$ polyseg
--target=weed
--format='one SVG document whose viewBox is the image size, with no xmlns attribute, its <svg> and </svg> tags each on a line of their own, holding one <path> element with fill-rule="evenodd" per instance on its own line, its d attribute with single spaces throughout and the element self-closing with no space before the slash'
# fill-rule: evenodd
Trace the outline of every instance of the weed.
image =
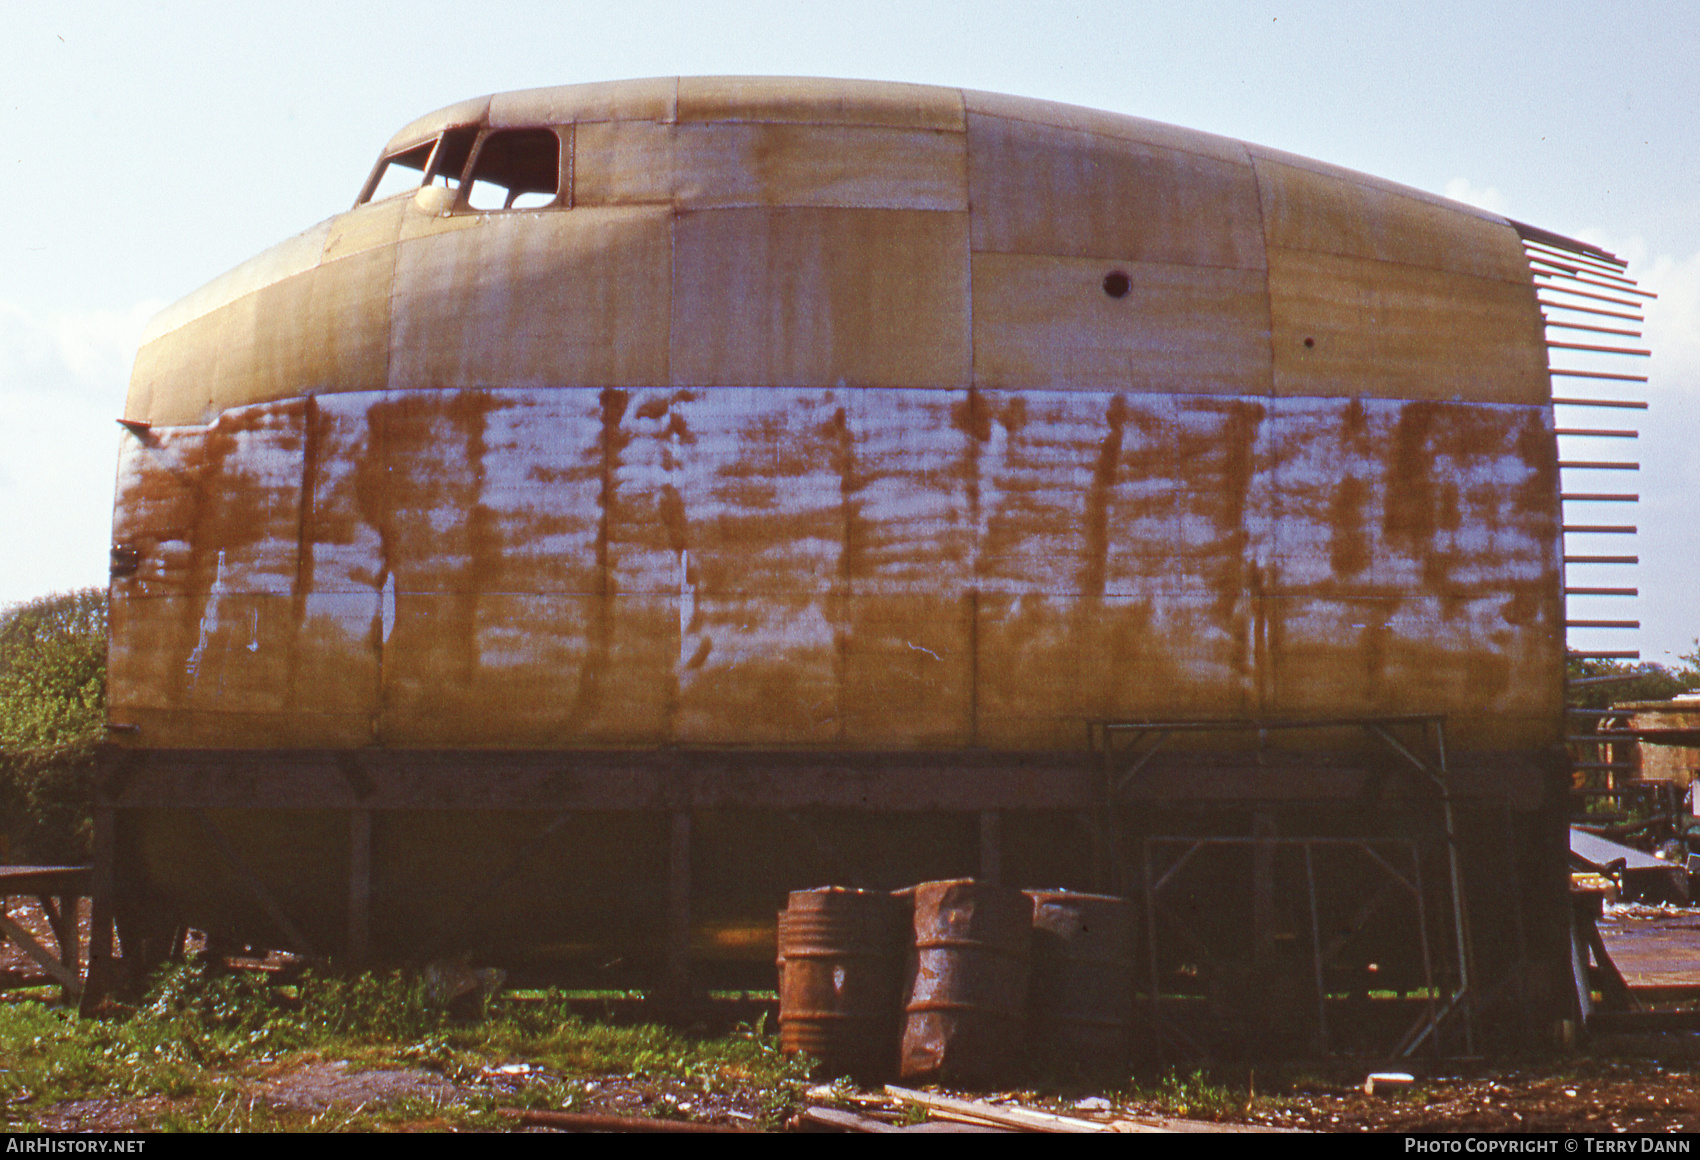
<svg viewBox="0 0 1700 1160">
<path fill-rule="evenodd" d="M 786 1060 L 762 1021 L 720 1038 L 697 1038 L 660 1026 L 615 1026 L 575 1016 L 565 995 L 553 991 L 522 1003 L 494 997 L 478 1019 L 460 1019 L 427 1004 L 420 981 L 396 972 L 349 976 L 309 973 L 287 988 L 273 986 L 265 975 L 220 971 L 208 962 L 193 959 L 163 967 L 130 1015 L 106 1020 L 79 1020 L 73 1012 L 34 1001 L 0 1003 L 0 1118 L 8 1129 L 27 1128 L 62 1101 L 95 1098 L 127 1100 L 143 1125 L 182 1131 L 351 1131 L 422 1127 L 499 1127 L 498 1105 L 584 1110 L 590 1103 L 589 1077 L 625 1076 L 646 1088 L 663 1087 L 675 1098 L 656 1102 L 656 1114 L 685 1117 L 701 1106 L 694 1094 L 758 1102 L 761 1124 L 775 1128 L 793 1116 L 806 1088 L 811 1060 Z M 360 1068 L 410 1066 L 435 1070 L 463 1089 L 448 1103 L 402 1098 L 383 1104 L 309 1112 L 270 1107 L 256 1089 L 317 1060 L 346 1060 Z M 514 1061 L 531 1062 L 533 1079 L 512 1092 L 491 1088 L 489 1068 Z"/>
<path fill-rule="evenodd" d="M 1247 1109 L 1255 1101 L 1248 1091 L 1237 1093 L 1226 1086 L 1212 1083 L 1204 1070 L 1196 1070 L 1184 1076 L 1174 1071 L 1167 1072 L 1154 1088 L 1143 1088 L 1135 1084 L 1129 1093 L 1132 1097 L 1155 1106 L 1167 1114 L 1202 1119 L 1221 1119 Z"/>
</svg>

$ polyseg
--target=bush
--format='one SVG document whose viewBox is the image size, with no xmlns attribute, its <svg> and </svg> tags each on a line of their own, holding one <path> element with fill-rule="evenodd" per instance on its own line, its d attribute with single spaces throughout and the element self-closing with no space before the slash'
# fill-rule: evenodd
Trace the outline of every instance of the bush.
<svg viewBox="0 0 1700 1160">
<path fill-rule="evenodd" d="M 1572 652 L 1567 657 L 1567 680 L 1618 677 L 1625 679 L 1571 688 L 1567 700 L 1571 706 L 1600 709 L 1627 702 L 1663 700 L 1700 689 L 1700 640 L 1696 640 L 1693 652 L 1680 655 L 1682 664 L 1673 668 L 1653 663 L 1628 664 L 1609 660 L 1584 659 Z"/>
<path fill-rule="evenodd" d="M 0 613 L 0 818 L 10 860 L 43 863 L 80 862 L 88 857 L 95 755 L 104 735 L 107 623 L 107 596 L 102 589 L 88 588 L 15 605 Z"/>
</svg>

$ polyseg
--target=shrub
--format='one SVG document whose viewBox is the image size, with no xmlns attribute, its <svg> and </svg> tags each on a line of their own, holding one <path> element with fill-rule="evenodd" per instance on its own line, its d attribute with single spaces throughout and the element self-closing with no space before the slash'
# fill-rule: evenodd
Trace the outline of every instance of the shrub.
<svg viewBox="0 0 1700 1160">
<path fill-rule="evenodd" d="M 104 734 L 107 621 L 106 593 L 101 589 L 88 588 L 37 599 L 0 612 L 0 816 L 11 859 L 48 863 L 84 861 L 88 853 L 95 754 Z"/>
</svg>

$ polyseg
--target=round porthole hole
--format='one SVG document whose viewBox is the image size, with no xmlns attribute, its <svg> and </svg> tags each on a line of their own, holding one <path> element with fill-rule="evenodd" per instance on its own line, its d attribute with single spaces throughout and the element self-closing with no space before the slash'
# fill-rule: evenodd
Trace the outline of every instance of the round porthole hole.
<svg viewBox="0 0 1700 1160">
<path fill-rule="evenodd" d="M 1105 276 L 1102 283 L 1104 292 L 1112 298 L 1119 299 L 1125 296 L 1131 288 L 1131 280 L 1125 272 L 1116 269 Z"/>
<path fill-rule="evenodd" d="M 1312 337 L 1306 337 L 1303 341 L 1303 346 L 1307 349 L 1311 349 L 1315 347 L 1315 339 Z"/>
</svg>

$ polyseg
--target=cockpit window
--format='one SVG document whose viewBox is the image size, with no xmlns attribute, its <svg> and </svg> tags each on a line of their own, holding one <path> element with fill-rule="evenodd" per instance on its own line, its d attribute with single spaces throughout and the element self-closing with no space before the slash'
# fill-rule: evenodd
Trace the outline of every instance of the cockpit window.
<svg viewBox="0 0 1700 1160">
<path fill-rule="evenodd" d="M 415 189 L 421 185 L 425 168 L 436 145 L 433 141 L 412 148 L 384 159 L 367 184 L 358 204 L 374 200 L 380 200 Z"/>
<path fill-rule="evenodd" d="M 385 157 L 368 182 L 357 204 L 379 200 L 415 190 L 425 184 L 438 184 L 457 190 L 477 134 L 476 126 L 448 130 L 438 138 Z"/>
<path fill-rule="evenodd" d="M 481 211 L 536 208 L 554 204 L 559 197 L 561 150 L 560 139 L 554 131 L 547 129 L 491 131 L 480 144 L 470 179 L 466 202 L 472 209 Z"/>
</svg>

